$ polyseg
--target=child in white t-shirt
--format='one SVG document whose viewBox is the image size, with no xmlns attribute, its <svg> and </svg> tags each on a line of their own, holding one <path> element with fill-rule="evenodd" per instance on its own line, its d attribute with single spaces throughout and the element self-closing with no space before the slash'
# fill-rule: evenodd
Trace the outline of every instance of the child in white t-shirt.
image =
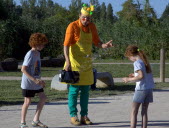
<svg viewBox="0 0 169 128">
<path fill-rule="evenodd" d="M 47 126 L 40 122 L 39 118 L 43 107 L 45 103 L 47 98 L 45 94 L 43 88 L 45 87 L 45 83 L 42 79 L 41 81 L 41 67 L 40 52 L 48 42 L 47 38 L 44 34 L 40 33 L 35 33 L 31 35 L 29 40 L 29 44 L 31 48 L 31 50 L 29 50 L 25 56 L 21 71 L 23 72 L 21 84 L 22 92 L 23 97 L 24 95 L 24 103 L 22 107 L 21 115 L 21 119 L 20 128 L 28 128 L 28 126 L 26 124 L 26 116 L 28 108 L 31 102 L 32 97 L 36 96 L 35 95 L 36 93 L 39 97 L 39 100 L 35 114 L 35 115 L 32 121 L 32 126 L 34 127 L 38 126 L 39 127 L 47 128 Z"/>
<path fill-rule="evenodd" d="M 134 66 L 134 73 L 129 74 L 129 77 L 122 78 L 125 83 L 135 81 L 136 83 L 135 92 L 133 98 L 132 108 L 131 117 L 131 128 L 136 128 L 137 122 L 137 116 L 140 105 L 142 105 L 142 109 L 141 113 L 142 119 L 142 128 L 147 128 L 148 117 L 147 113 L 148 109 L 148 106 L 150 102 L 153 102 L 153 94 L 154 82 L 151 68 L 146 56 L 143 51 L 138 48 L 138 47 L 133 45 L 129 45 L 126 50 L 125 55 L 130 60 L 134 62 L 133 64 Z"/>
</svg>

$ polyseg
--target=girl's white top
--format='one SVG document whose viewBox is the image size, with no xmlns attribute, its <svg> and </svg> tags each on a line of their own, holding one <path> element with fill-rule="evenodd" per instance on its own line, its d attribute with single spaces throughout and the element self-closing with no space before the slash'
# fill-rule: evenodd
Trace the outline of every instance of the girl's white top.
<svg viewBox="0 0 169 128">
<path fill-rule="evenodd" d="M 134 67 L 134 73 L 136 77 L 138 74 L 136 71 L 141 70 L 143 73 L 143 78 L 140 80 L 136 82 L 136 85 L 135 90 L 145 90 L 154 88 L 154 82 L 152 73 L 148 73 L 146 72 L 146 68 L 144 62 L 140 59 L 138 60 L 133 63 Z"/>
</svg>

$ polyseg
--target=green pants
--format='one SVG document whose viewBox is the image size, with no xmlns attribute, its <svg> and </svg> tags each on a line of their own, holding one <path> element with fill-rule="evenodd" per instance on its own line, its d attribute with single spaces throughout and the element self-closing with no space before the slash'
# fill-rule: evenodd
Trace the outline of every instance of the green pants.
<svg viewBox="0 0 169 128">
<path fill-rule="evenodd" d="M 80 104 L 81 110 L 80 115 L 83 116 L 87 116 L 88 112 L 88 108 L 89 92 L 89 88 L 88 84 L 86 87 L 86 85 L 84 86 L 74 85 L 70 85 L 69 88 L 68 101 L 68 105 L 71 118 L 72 117 L 77 116 L 77 111 L 78 113 L 77 106 L 77 98 L 80 90 Z"/>
</svg>

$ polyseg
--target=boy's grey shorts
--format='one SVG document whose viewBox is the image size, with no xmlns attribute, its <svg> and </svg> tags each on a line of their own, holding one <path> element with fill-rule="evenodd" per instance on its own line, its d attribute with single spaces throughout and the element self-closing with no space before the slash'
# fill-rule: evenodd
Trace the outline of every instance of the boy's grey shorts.
<svg viewBox="0 0 169 128">
<path fill-rule="evenodd" d="M 151 89 L 147 89 L 149 90 L 135 90 L 135 92 L 133 98 L 133 102 L 140 103 L 148 103 L 153 102 L 153 90 Z"/>
</svg>

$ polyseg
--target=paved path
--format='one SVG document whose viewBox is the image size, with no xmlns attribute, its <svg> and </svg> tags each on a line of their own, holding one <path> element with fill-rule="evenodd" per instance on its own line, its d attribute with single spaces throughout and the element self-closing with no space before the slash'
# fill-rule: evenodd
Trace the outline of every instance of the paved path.
<svg viewBox="0 0 169 128">
<path fill-rule="evenodd" d="M 106 97 L 90 98 L 89 107 L 89 115 L 90 119 L 94 122 L 94 125 L 88 126 L 84 126 L 84 125 L 77 127 L 72 126 L 69 122 L 69 116 L 67 106 L 67 101 L 54 102 L 48 103 L 45 106 L 41 115 L 41 121 L 42 121 L 50 127 L 48 128 L 72 128 L 70 127 L 79 128 L 87 128 L 85 127 L 92 128 L 129 128 L 131 104 L 132 96 L 134 94 L 124 94 L 126 95 L 122 95 Z M 150 104 L 149 109 L 149 119 L 148 128 L 168 128 L 169 126 L 169 117 L 168 119 L 169 111 L 169 104 L 168 100 L 169 94 L 169 90 L 156 90 L 154 93 L 154 103 Z M 3 128 L 17 128 L 20 121 L 20 117 L 21 105 L 15 105 L 13 106 L 8 106 L 0 107 L 0 127 Z M 27 116 L 27 123 L 29 126 L 33 116 L 35 112 L 36 106 L 32 104 L 29 108 Z M 138 121 L 138 128 L 140 128 L 141 119 L 140 116 L 140 112 L 139 110 Z M 79 109 L 79 105 L 78 103 L 78 107 Z"/>
<path fill-rule="evenodd" d="M 127 64 L 127 62 L 121 63 L 123 62 L 119 63 L 113 62 L 115 63 L 109 62 L 102 63 L 98 62 L 100 63 L 92 63 L 95 64 L 116 64 L 114 65 L 118 64 L 122 65 L 129 64 L 134 64 L 132 62 L 128 62 Z M 149 63 L 152 65 L 159 65 L 161 63 Z M 169 63 L 165 63 L 165 64 L 169 64 Z"/>
<path fill-rule="evenodd" d="M 0 76 L 0 80 L 21 80 L 21 77 L 9 76 Z M 122 82 L 122 78 L 113 78 L 114 82 Z M 43 80 L 52 80 L 53 77 L 42 77 Z M 154 78 L 155 83 L 156 82 L 160 82 L 160 78 Z M 169 78 L 165 78 L 165 82 L 169 82 Z"/>
<path fill-rule="evenodd" d="M 67 105 L 67 101 L 63 101 L 46 103 L 46 104 L 41 115 L 41 121 L 42 121 L 50 127 L 48 128 L 87 128 L 85 127 L 92 128 L 129 128 L 130 126 L 130 116 L 132 96 L 134 94 L 124 94 L 126 95 L 122 95 L 106 97 L 90 98 L 89 105 L 89 115 L 90 119 L 94 122 L 94 124 L 90 126 L 86 126 L 84 125 L 77 127 L 72 126 L 69 122 L 69 117 Z M 156 90 L 154 93 L 154 103 L 150 104 L 149 111 L 149 119 L 148 128 L 168 128 L 169 126 L 169 117 L 168 119 L 169 111 L 169 104 L 168 100 L 169 94 L 169 89 L 165 89 L 167 90 Z M 23 105 L 16 105 L 12 106 L 8 106 L 0 107 L 0 128 L 17 128 L 19 124 L 20 120 L 20 116 L 21 106 Z M 29 108 L 27 116 L 27 125 L 28 123 L 29 127 L 32 120 L 34 112 L 35 114 L 36 107 L 33 103 Z M 21 80 L 21 77 L 13 77 L 10 76 L 6 77 L 0 77 L 0 80 Z M 141 119 L 140 116 L 140 112 L 139 110 L 138 121 L 138 127 L 140 128 Z M 121 82 L 121 78 L 114 78 L 114 82 Z M 52 80 L 52 77 L 44 77 L 41 79 L 48 80 Z M 154 78 L 155 82 L 160 82 L 159 78 Z M 165 81 L 169 83 L 169 78 L 166 78 Z M 78 110 L 79 108 L 79 103 L 78 105 Z"/>
</svg>

